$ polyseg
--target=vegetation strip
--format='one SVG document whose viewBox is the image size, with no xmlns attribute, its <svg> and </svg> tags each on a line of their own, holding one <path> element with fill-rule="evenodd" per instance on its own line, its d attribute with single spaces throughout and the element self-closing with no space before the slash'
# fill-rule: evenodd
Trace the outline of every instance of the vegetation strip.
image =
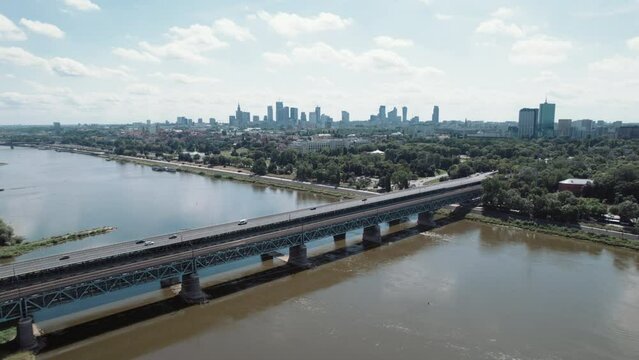
<svg viewBox="0 0 639 360">
<path fill-rule="evenodd" d="M 311 184 L 307 184 L 296 182 L 291 182 L 283 180 L 279 181 L 258 176 L 241 175 L 209 168 L 196 168 L 191 165 L 173 163 L 167 166 L 173 167 L 183 172 L 187 172 L 207 176 L 211 176 L 217 179 L 225 179 L 241 181 L 247 183 L 263 185 L 289 189 L 293 190 L 304 191 L 331 197 L 349 199 L 361 197 L 358 194 L 344 190 L 330 190 L 329 188 L 321 187 Z M 133 157 L 112 156 L 115 160 L 134 163 L 142 165 L 153 166 L 158 166 L 156 162 Z"/>
<path fill-rule="evenodd" d="M 15 244 L 3 246 L 0 246 L 0 259 L 17 257 L 40 248 L 50 247 L 68 242 L 82 239 L 88 237 L 108 233 L 116 229 L 114 227 L 106 226 L 108 227 L 102 227 L 51 237 L 42 239 L 37 241 L 27 242 L 23 242 Z"/>
<path fill-rule="evenodd" d="M 639 250 L 639 242 L 630 240 L 621 239 L 605 235 L 593 234 L 587 233 L 573 228 L 547 224 L 540 224 L 536 222 L 516 219 L 510 220 L 504 220 L 477 214 L 469 213 L 464 217 L 468 220 L 490 224 L 518 228 L 541 233 L 594 242 L 601 243 L 612 246 L 628 248 L 635 250 Z"/>
</svg>

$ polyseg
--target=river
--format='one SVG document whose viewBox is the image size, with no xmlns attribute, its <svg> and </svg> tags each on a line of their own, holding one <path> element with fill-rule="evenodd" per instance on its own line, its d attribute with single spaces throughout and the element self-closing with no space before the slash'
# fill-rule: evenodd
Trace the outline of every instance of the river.
<svg viewBox="0 0 639 360">
<path fill-rule="evenodd" d="M 31 240 L 104 226 L 116 226 L 116 230 L 110 233 L 32 252 L 18 258 L 24 259 L 54 254 L 174 232 L 181 229 L 201 227 L 282 212 L 329 202 L 334 200 L 313 194 L 206 177 L 194 174 L 155 172 L 149 167 L 130 163 L 122 163 L 85 155 L 17 147 L 12 150 L 7 147 L 0 147 L 0 163 L 8 164 L 0 167 L 0 188 L 5 188 L 0 194 L 0 217 L 14 228 L 15 233 Z"/>
<path fill-rule="evenodd" d="M 43 359 L 236 359 L 263 358 L 346 359 L 638 359 L 639 349 L 639 253 L 570 239 L 466 221 L 460 221 L 426 232 L 413 231 L 399 240 L 368 251 L 354 251 L 352 255 L 212 300 L 208 304 L 189 307 L 51 350 L 40 355 Z M 289 206 L 301 206 L 312 200 L 299 200 L 300 194 L 264 189 L 255 194 L 275 192 L 294 199 Z M 143 174 L 145 170 L 133 165 L 106 164 L 118 170 L 131 166 L 131 171 Z M 359 232 L 348 233 L 347 246 L 357 247 Z M 309 250 L 314 254 L 333 249 L 331 242 Z M 227 219 L 241 217 L 231 205 Z M 226 186 L 207 179 L 200 180 L 212 186 Z M 414 226 L 414 220 L 389 230 Z M 251 199 L 255 190 L 246 186 L 246 196 Z M 131 190 L 123 194 L 130 198 L 140 197 Z M 87 204 L 78 200 L 76 207 Z M 164 177 L 172 174 L 150 174 Z M 94 162 L 103 160 L 87 157 Z"/>
</svg>

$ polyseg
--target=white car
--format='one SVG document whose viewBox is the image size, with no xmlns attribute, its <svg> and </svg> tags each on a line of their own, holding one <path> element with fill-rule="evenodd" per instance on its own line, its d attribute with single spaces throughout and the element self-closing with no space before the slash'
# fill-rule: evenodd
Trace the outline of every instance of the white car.
<svg viewBox="0 0 639 360">
<path fill-rule="evenodd" d="M 145 241 L 144 244 L 144 246 L 149 246 L 154 245 L 154 242 L 152 241 Z"/>
<path fill-rule="evenodd" d="M 243 219 L 239 221 L 238 224 L 239 225 L 243 225 L 247 224 L 248 220 L 247 219 Z"/>
</svg>

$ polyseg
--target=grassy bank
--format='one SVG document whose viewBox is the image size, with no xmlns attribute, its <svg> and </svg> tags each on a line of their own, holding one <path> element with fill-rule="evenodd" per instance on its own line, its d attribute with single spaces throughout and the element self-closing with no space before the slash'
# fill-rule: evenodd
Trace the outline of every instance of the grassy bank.
<svg viewBox="0 0 639 360">
<path fill-rule="evenodd" d="M 561 236 L 574 239 L 583 240 L 600 243 L 612 246 L 628 248 L 630 249 L 639 250 L 639 242 L 630 240 L 621 239 L 605 235 L 587 233 L 578 229 L 548 224 L 541 224 L 533 221 L 514 219 L 503 219 L 470 213 L 465 216 L 465 219 L 490 224 L 520 228 L 530 231 L 553 235 Z"/>
<path fill-rule="evenodd" d="M 4 246 L 0 246 L 0 259 L 5 258 L 11 258 L 19 256 L 40 248 L 48 247 L 82 239 L 87 237 L 104 234 L 113 231 L 115 227 L 99 227 L 101 228 L 96 228 L 63 235 L 46 238 L 37 241 L 25 242 L 19 244 Z"/>
<path fill-rule="evenodd" d="M 4 344 L 11 341 L 15 338 L 16 334 L 16 329 L 15 327 L 11 327 L 3 330 L 0 330 L 0 344 Z"/>
<path fill-rule="evenodd" d="M 297 182 L 292 182 L 284 180 L 278 180 L 266 178 L 259 176 L 250 176 L 245 174 L 222 171 L 215 169 L 175 163 L 168 163 L 152 161 L 133 157 L 117 156 L 110 156 L 111 159 L 150 166 L 167 166 L 175 168 L 181 171 L 201 175 L 208 176 L 219 179 L 228 179 L 258 185 L 270 186 L 288 189 L 292 190 L 303 191 L 336 198 L 349 199 L 358 198 L 363 196 L 354 191 L 336 189 Z"/>
</svg>

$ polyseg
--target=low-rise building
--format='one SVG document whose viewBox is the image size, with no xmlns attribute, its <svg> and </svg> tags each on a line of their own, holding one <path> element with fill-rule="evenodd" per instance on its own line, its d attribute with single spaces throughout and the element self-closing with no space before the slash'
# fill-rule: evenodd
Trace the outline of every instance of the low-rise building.
<svg viewBox="0 0 639 360">
<path fill-rule="evenodd" d="M 571 178 L 560 181 L 558 185 L 558 191 L 570 191 L 579 195 L 585 187 L 593 184 L 593 181 L 589 179 L 580 179 Z"/>
</svg>

